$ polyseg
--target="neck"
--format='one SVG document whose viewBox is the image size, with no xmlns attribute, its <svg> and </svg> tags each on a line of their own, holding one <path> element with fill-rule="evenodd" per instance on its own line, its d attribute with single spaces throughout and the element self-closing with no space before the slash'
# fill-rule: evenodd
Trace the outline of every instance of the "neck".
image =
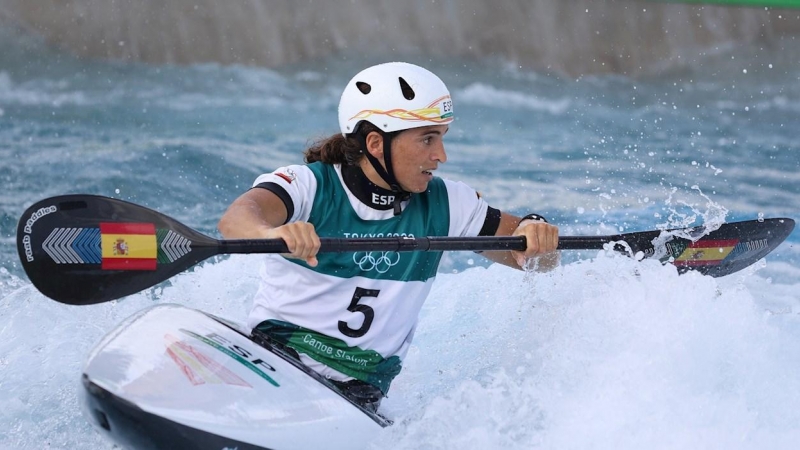
<svg viewBox="0 0 800 450">
<path fill-rule="evenodd" d="M 372 165 L 366 158 L 362 158 L 359 164 L 362 174 L 367 178 L 369 182 L 379 187 L 387 190 L 391 190 L 389 185 L 378 173 Z"/>
</svg>

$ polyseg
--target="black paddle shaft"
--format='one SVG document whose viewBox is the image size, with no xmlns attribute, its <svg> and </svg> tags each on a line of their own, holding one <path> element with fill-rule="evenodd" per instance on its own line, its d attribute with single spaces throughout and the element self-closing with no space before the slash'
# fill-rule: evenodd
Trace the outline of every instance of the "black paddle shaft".
<svg viewBox="0 0 800 450">
<path fill-rule="evenodd" d="M 34 286 L 47 296 L 62 303 L 82 305 L 105 302 L 141 291 L 169 278 L 212 256 L 236 253 L 287 253 L 288 249 L 282 240 L 218 240 L 198 232 L 165 215 L 139 205 L 107 197 L 88 195 L 66 195 L 43 200 L 29 207 L 20 219 L 17 231 L 18 252 L 24 269 Z M 765 219 L 725 224 L 711 232 L 702 227 L 679 230 L 649 231 L 606 236 L 560 237 L 558 248 L 562 250 L 601 249 L 612 242 L 614 249 L 638 257 L 655 257 L 674 264 L 682 271 L 693 270 L 714 276 L 722 276 L 742 269 L 762 258 L 783 241 L 794 228 L 792 219 Z M 523 250 L 526 246 L 525 237 L 392 237 L 347 239 L 321 238 L 321 252 L 479 251 Z"/>
</svg>

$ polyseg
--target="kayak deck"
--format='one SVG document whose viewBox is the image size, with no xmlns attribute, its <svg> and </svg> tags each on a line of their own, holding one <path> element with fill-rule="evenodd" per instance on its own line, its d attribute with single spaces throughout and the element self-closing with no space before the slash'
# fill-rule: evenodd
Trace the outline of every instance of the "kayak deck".
<svg viewBox="0 0 800 450">
<path fill-rule="evenodd" d="M 108 334 L 90 354 L 83 373 L 84 409 L 87 417 L 101 433 L 126 448 L 263 449 L 360 448 L 370 442 L 383 427 L 390 425 L 391 421 L 363 409 L 342 395 L 325 379 L 289 356 L 258 344 L 236 325 L 196 310 L 176 305 L 158 305 L 136 314 Z"/>
</svg>

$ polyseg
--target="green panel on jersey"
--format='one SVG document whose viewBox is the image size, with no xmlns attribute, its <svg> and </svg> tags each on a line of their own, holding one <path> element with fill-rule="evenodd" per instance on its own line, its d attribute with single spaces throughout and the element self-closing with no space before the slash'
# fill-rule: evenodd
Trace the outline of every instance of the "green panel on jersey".
<svg viewBox="0 0 800 450">
<path fill-rule="evenodd" d="M 343 341 L 284 321 L 274 320 L 267 320 L 259 324 L 256 328 L 281 344 L 286 345 L 298 352 L 304 354 L 317 361 L 346 375 L 370 384 L 380 389 L 383 394 L 387 394 L 392 381 L 400 372 L 402 367 L 400 358 L 395 355 L 385 359 L 377 352 L 349 346 Z"/>
<path fill-rule="evenodd" d="M 318 162 L 307 165 L 316 177 L 317 187 L 309 222 L 313 224 L 319 237 L 350 238 L 360 238 L 406 236 L 413 237 L 436 236 L 446 236 L 449 230 L 449 199 L 444 181 L 436 177 L 429 183 L 427 192 L 412 195 L 411 200 L 401 215 L 384 220 L 362 220 L 351 205 L 344 187 L 332 165 Z M 302 261 L 292 259 L 291 261 L 323 274 L 344 278 L 358 276 L 375 279 L 405 281 L 424 281 L 435 276 L 443 252 L 384 252 L 377 251 L 350 253 L 321 253 L 317 255 L 319 263 L 317 267 L 310 267 Z"/>
</svg>

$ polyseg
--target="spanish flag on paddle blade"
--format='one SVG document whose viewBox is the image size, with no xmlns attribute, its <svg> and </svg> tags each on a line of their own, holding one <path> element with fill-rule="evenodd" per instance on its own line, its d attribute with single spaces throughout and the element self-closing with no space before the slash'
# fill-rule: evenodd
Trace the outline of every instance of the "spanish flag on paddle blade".
<svg viewBox="0 0 800 450">
<path fill-rule="evenodd" d="M 102 270 L 156 270 L 157 242 L 154 223 L 100 223 L 102 258 Z"/>
<path fill-rule="evenodd" d="M 738 243 L 738 239 L 732 239 L 730 240 L 717 240 L 701 241 L 695 242 L 686 247 L 682 253 L 674 260 L 674 265 L 679 266 L 693 266 L 716 265 L 720 264 L 733 250 Z"/>
</svg>

